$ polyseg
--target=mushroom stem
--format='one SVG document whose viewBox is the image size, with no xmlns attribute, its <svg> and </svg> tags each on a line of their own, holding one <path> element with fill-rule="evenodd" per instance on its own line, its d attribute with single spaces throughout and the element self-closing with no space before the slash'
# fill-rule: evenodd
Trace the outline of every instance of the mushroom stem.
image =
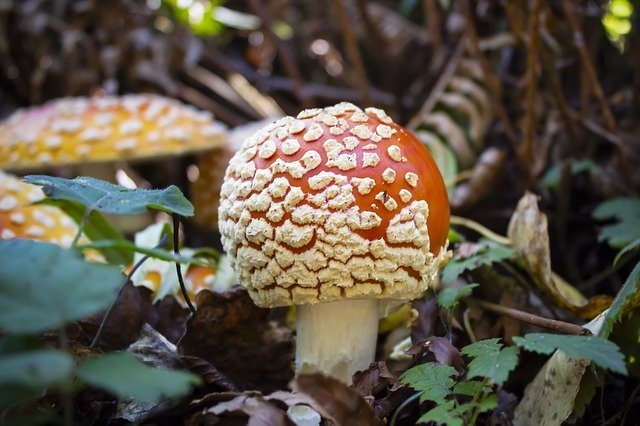
<svg viewBox="0 0 640 426">
<path fill-rule="evenodd" d="M 320 372 L 334 377 L 347 384 L 351 384 L 353 375 L 356 371 L 366 369 L 374 360 L 376 347 L 379 311 L 379 299 L 361 299 L 301 305 L 297 306 L 296 373 L 303 373 Z"/>
</svg>

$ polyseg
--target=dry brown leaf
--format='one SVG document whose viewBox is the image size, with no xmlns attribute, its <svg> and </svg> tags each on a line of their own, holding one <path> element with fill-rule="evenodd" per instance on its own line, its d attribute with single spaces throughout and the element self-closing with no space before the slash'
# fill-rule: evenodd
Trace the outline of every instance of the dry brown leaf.
<svg viewBox="0 0 640 426">
<path fill-rule="evenodd" d="M 520 200 L 511 218 L 508 229 L 508 234 L 516 253 L 523 261 L 535 284 L 555 301 L 557 305 L 585 319 L 594 318 L 610 305 L 612 299 L 608 296 L 596 296 L 588 299 L 577 290 L 552 272 L 551 267 L 549 236 L 546 215 L 539 211 L 536 196 L 528 191 Z"/>
</svg>

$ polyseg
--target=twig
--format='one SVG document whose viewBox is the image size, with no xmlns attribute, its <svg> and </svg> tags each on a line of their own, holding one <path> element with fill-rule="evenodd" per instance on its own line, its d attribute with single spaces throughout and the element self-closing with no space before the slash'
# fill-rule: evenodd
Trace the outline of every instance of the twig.
<svg viewBox="0 0 640 426">
<path fill-rule="evenodd" d="M 473 230 L 485 237 L 498 243 L 509 246 L 511 245 L 511 240 L 508 238 L 498 234 L 485 227 L 477 222 L 473 221 L 473 220 L 457 216 L 450 216 L 450 223 L 453 225 L 459 225 Z"/>
<path fill-rule="evenodd" d="M 502 99 L 502 86 L 500 81 L 491 69 L 490 65 L 483 53 L 480 45 L 480 41 L 471 7 L 470 0 L 461 0 L 463 14 L 467 23 L 467 27 L 470 38 L 469 40 L 475 56 L 479 61 L 490 92 L 494 100 L 494 104 L 501 121 L 504 127 L 504 132 L 519 163 L 523 171 L 529 166 L 523 163 L 519 154 L 518 143 L 511 120 L 504 106 Z"/>
<path fill-rule="evenodd" d="M 356 39 L 350 24 L 344 7 L 343 0 L 332 0 L 337 13 L 342 32 L 345 38 L 347 52 L 349 56 L 350 61 L 353 66 L 355 71 L 356 80 L 355 82 L 362 94 L 364 103 L 370 104 L 369 85 L 362 59 Z"/>
<path fill-rule="evenodd" d="M 423 0 L 423 8 L 425 16 L 425 21 L 427 24 L 427 28 L 432 39 L 433 45 L 434 56 L 438 53 L 440 49 L 442 44 L 440 32 L 440 25 L 441 19 L 440 14 L 436 0 Z"/>
<path fill-rule="evenodd" d="M 423 393 L 424 392 L 418 392 L 413 395 L 401 403 L 395 411 L 394 414 L 391 419 L 389 425 L 391 426 L 395 426 L 401 413 L 403 412 L 406 407 L 420 397 Z"/>
<path fill-rule="evenodd" d="M 562 0 L 561 5 L 573 35 L 574 44 L 578 51 L 580 58 L 586 77 L 591 88 L 599 103 L 600 107 L 606 127 L 610 132 L 617 133 L 617 127 L 616 123 L 596 74 L 595 69 L 585 45 L 584 37 L 573 9 L 573 2 L 570 0 Z"/>
<path fill-rule="evenodd" d="M 73 400 L 69 392 L 71 390 L 64 388 L 66 389 L 62 389 L 63 420 L 63 426 L 72 426 L 73 424 L 74 411 L 73 410 Z M 69 342 L 67 334 L 63 324 L 59 328 L 58 336 L 59 342 L 61 349 L 68 353 L 69 351 Z"/>
<path fill-rule="evenodd" d="M 188 102 L 195 105 L 200 108 L 210 111 L 218 118 L 231 126 L 236 126 L 245 123 L 247 120 L 231 110 L 220 105 L 209 97 L 204 95 L 199 91 L 191 87 L 181 83 L 177 83 L 178 96 Z"/>
<path fill-rule="evenodd" d="M 196 313 L 195 308 L 189 298 L 184 281 L 181 271 L 181 265 L 179 261 L 175 261 L 176 270 L 182 294 L 186 302 L 191 313 L 190 318 L 194 317 Z M 172 214 L 173 226 L 173 250 L 176 255 L 180 256 L 179 247 L 179 227 L 180 221 L 179 216 L 175 213 Z"/>
<path fill-rule="evenodd" d="M 122 294 L 127 283 L 133 275 L 146 260 L 151 256 L 145 255 L 135 264 L 125 278 L 119 289 L 115 298 L 109 307 L 102 320 L 99 329 L 90 345 L 91 349 L 97 346 L 103 333 L 107 323 L 116 305 Z M 153 248 L 160 248 L 165 245 L 168 239 L 167 235 L 163 234 L 158 244 Z"/>
<path fill-rule="evenodd" d="M 298 69 L 292 53 L 287 44 L 283 41 L 274 33 L 272 19 L 261 0 L 250 0 L 251 7 L 260 18 L 266 35 L 275 46 L 282 64 L 286 73 L 292 80 L 294 89 L 294 93 L 301 103 L 306 108 L 310 108 L 314 106 L 313 99 L 302 89 L 304 81 L 300 72 Z"/>
<path fill-rule="evenodd" d="M 512 308 L 510 308 L 489 302 L 472 298 L 468 298 L 467 301 L 475 304 L 486 310 L 513 318 L 517 320 L 541 327 L 553 330 L 562 333 L 576 335 L 589 335 L 592 333 L 589 330 L 581 326 L 571 323 L 542 317 Z"/>
<path fill-rule="evenodd" d="M 527 165 L 525 170 L 527 187 L 531 185 L 532 173 L 531 166 L 532 162 L 532 150 L 534 142 L 537 119 L 536 104 L 537 96 L 538 74 L 538 53 L 540 49 L 539 17 L 542 5 L 542 0 L 535 0 L 531 10 L 529 10 L 529 33 L 527 39 L 527 85 L 525 101 L 525 120 L 524 137 L 520 152 L 522 158 L 522 162 Z"/>
</svg>

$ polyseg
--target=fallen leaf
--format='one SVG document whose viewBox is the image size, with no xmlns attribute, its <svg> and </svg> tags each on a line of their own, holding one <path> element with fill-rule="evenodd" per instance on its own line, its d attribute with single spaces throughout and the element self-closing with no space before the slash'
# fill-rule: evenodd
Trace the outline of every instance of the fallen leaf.
<svg viewBox="0 0 640 426">
<path fill-rule="evenodd" d="M 417 316 L 413 322 L 411 328 L 411 340 L 415 343 L 426 341 L 431 336 L 436 335 L 435 331 L 436 323 L 439 317 L 439 309 L 436 300 L 432 293 L 427 293 L 423 298 L 414 300 L 412 303 L 412 308 L 417 314 Z"/>
<path fill-rule="evenodd" d="M 210 413 L 218 416 L 226 413 L 239 414 L 244 417 L 249 417 L 245 425 L 252 426 L 271 426 L 294 425 L 285 412 L 273 403 L 258 394 L 248 395 L 242 394 L 229 401 L 223 402 L 207 409 L 203 414 Z"/>
<path fill-rule="evenodd" d="M 548 229 L 546 215 L 538 211 L 537 198 L 534 194 L 527 192 L 520 200 L 511 218 L 508 228 L 508 234 L 516 253 L 523 261 L 535 284 L 550 297 L 561 307 L 585 319 L 594 318 L 610 305 L 612 299 L 608 296 L 600 295 L 588 299 L 560 277 L 552 273 L 551 266 Z"/>
<path fill-rule="evenodd" d="M 316 402 L 313 407 L 325 418 L 330 420 L 337 425 L 362 426 L 369 426 L 382 425 L 381 421 L 376 417 L 374 411 L 360 394 L 337 379 L 319 374 L 301 374 L 296 377 L 290 385 L 293 391 L 304 394 Z"/>
<path fill-rule="evenodd" d="M 412 393 L 411 389 L 405 386 L 400 383 L 397 376 L 389 370 L 385 362 L 373 362 L 367 370 L 356 372 L 353 377 L 353 389 L 362 395 L 371 404 L 377 418 L 384 418 L 394 411 L 399 405 L 409 397 Z"/>
<path fill-rule="evenodd" d="M 182 355 L 199 357 L 207 360 L 241 389 L 258 389 L 268 391 L 283 388 L 292 377 L 293 347 L 291 330 L 270 319 L 270 310 L 256 307 L 244 289 L 237 289 L 224 293 L 215 293 L 208 290 L 201 291 L 198 295 L 196 301 L 198 307 L 196 315 L 188 322 L 186 332 L 177 345 Z"/>
<path fill-rule="evenodd" d="M 536 424 L 559 425 L 567 419 L 573 411 L 580 388 L 582 379 L 587 367 L 590 363 L 586 359 L 568 357 L 562 352 L 557 350 L 540 370 L 532 382 L 526 387 L 524 395 L 515 410 L 513 425 L 531 425 Z M 584 326 L 597 335 L 602 325 L 606 311 Z"/>
</svg>

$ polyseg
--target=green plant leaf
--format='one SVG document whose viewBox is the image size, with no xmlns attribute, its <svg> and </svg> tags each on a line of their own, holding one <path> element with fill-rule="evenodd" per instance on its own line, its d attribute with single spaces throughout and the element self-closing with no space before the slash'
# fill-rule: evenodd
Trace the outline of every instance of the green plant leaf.
<svg viewBox="0 0 640 426">
<path fill-rule="evenodd" d="M 179 262 L 182 264 L 192 264 L 204 266 L 216 266 L 215 259 L 220 256 L 214 250 L 199 250 L 197 253 L 201 255 L 205 255 L 208 257 L 203 257 L 189 256 L 184 254 L 176 255 L 174 252 L 159 248 L 155 248 L 141 247 L 130 241 L 126 240 L 102 240 L 78 246 L 81 250 L 89 248 L 95 249 L 101 251 L 115 248 L 124 251 L 133 253 L 135 252 L 169 262 Z"/>
<path fill-rule="evenodd" d="M 628 255 L 632 255 L 633 254 L 640 249 L 640 239 L 636 239 L 636 240 L 625 246 L 616 256 L 614 260 L 613 265 L 615 266 L 619 263 L 622 258 Z"/>
<path fill-rule="evenodd" d="M 93 210 L 85 220 L 83 228 L 83 233 L 92 241 L 99 241 L 104 239 L 113 240 L 124 240 L 123 236 L 116 228 L 112 227 L 105 217 L 100 212 Z M 86 206 L 78 202 L 63 199 L 55 200 L 47 198 L 37 203 L 38 204 L 54 205 L 61 209 L 78 224 L 82 223 L 86 210 Z M 127 265 L 131 263 L 133 259 L 132 253 L 123 250 L 113 249 L 106 249 L 101 251 L 106 260 L 112 264 Z"/>
<path fill-rule="evenodd" d="M 445 398 L 450 392 L 455 383 L 452 377 L 458 374 L 455 368 L 448 365 L 433 363 L 425 363 L 413 367 L 405 372 L 401 377 L 401 382 L 410 386 L 416 390 L 423 392 L 420 398 L 420 401 L 430 400 L 440 404 L 445 402 Z"/>
<path fill-rule="evenodd" d="M 461 353 L 474 359 L 469 363 L 467 377 L 484 377 L 490 379 L 494 384 L 501 385 L 507 380 L 509 373 L 517 366 L 519 350 L 515 347 L 503 347 L 498 338 L 478 341 L 462 348 Z"/>
<path fill-rule="evenodd" d="M 479 285 L 477 283 L 473 283 L 456 288 L 448 286 L 438 293 L 437 298 L 437 304 L 443 308 L 448 309 L 456 306 L 461 298 L 471 295 L 473 289 Z"/>
<path fill-rule="evenodd" d="M 640 239 L 640 199 L 636 198 L 630 198 L 620 197 L 600 203 L 592 212 L 593 218 L 599 220 L 609 220 L 616 219 L 616 223 L 605 225 L 601 228 L 599 235 L 599 240 L 608 242 L 611 247 L 620 248 L 635 240 Z"/>
<path fill-rule="evenodd" d="M 113 266 L 86 262 L 78 251 L 65 249 L 53 244 L 18 239 L 12 240 L 0 241 L 0 284 L 0 327 L 9 332 L 16 333 L 37 333 L 61 326 L 66 323 L 103 310 L 110 304 L 123 278 L 120 268 Z"/>
<path fill-rule="evenodd" d="M 476 395 L 477 393 L 481 391 L 485 384 L 483 380 L 468 380 L 470 381 L 461 382 L 456 384 L 453 389 L 453 393 L 461 395 L 472 396 Z"/>
<path fill-rule="evenodd" d="M 560 162 L 554 164 L 545 174 L 540 181 L 541 185 L 554 189 L 558 189 L 560 182 L 560 173 L 565 163 Z M 595 174 L 602 174 L 603 172 L 601 168 L 596 163 L 589 159 L 583 159 L 579 160 L 571 160 L 571 174 L 575 175 L 585 171 Z"/>
<path fill-rule="evenodd" d="M 153 368 L 145 364 L 132 354 L 128 353 L 111 353 L 106 355 L 98 357 L 85 361 L 78 367 L 77 372 L 80 379 L 89 384 L 110 392 L 121 398 L 129 397 L 146 402 L 157 402 L 164 397 L 178 397 L 189 393 L 192 386 L 200 384 L 202 379 L 192 374 L 175 370 L 165 370 Z"/>
<path fill-rule="evenodd" d="M 0 385 L 5 385 L 12 384 L 40 390 L 49 387 L 69 381 L 74 363 L 70 355 L 62 351 L 50 349 L 41 349 L 32 351 L 0 356 Z"/>
<path fill-rule="evenodd" d="M 417 421 L 417 423 L 426 423 L 433 422 L 437 424 L 449 426 L 462 426 L 463 424 L 462 411 L 456 406 L 454 401 L 448 401 L 439 404 L 420 417 Z"/>
<path fill-rule="evenodd" d="M 187 200 L 178 187 L 173 185 L 161 190 L 128 189 L 121 186 L 94 178 L 84 176 L 73 179 L 67 179 L 42 175 L 30 175 L 23 179 L 29 183 L 43 186 L 43 191 L 48 198 L 55 199 L 60 199 L 73 201 L 81 203 L 91 211 L 95 210 L 104 213 L 128 215 L 135 215 L 144 213 L 149 208 L 163 211 L 169 213 L 174 213 L 187 217 L 193 216 L 194 212 L 193 205 Z"/>
<path fill-rule="evenodd" d="M 615 323 L 621 319 L 626 301 L 635 296 L 640 290 L 640 261 L 634 267 L 620 290 L 616 295 L 607 312 L 602 328 L 599 335 L 605 338 L 608 337 L 612 330 Z"/>
<path fill-rule="evenodd" d="M 529 351 L 545 354 L 551 354 L 557 350 L 559 350 L 569 357 L 574 358 L 583 358 L 588 360 L 600 367 L 615 372 L 623 374 L 627 374 L 624 356 L 619 349 L 614 343 L 599 336 L 586 336 L 564 335 L 541 333 L 531 333 L 521 337 L 517 336 L 512 338 L 515 344 Z"/>
<path fill-rule="evenodd" d="M 443 269 L 442 278 L 443 282 L 450 283 L 454 281 L 465 271 L 475 269 L 483 265 L 489 265 L 493 263 L 498 262 L 514 257 L 514 252 L 512 248 L 487 240 L 481 240 L 477 244 L 479 245 L 471 255 L 462 258 L 455 256 L 447 264 Z"/>
</svg>

